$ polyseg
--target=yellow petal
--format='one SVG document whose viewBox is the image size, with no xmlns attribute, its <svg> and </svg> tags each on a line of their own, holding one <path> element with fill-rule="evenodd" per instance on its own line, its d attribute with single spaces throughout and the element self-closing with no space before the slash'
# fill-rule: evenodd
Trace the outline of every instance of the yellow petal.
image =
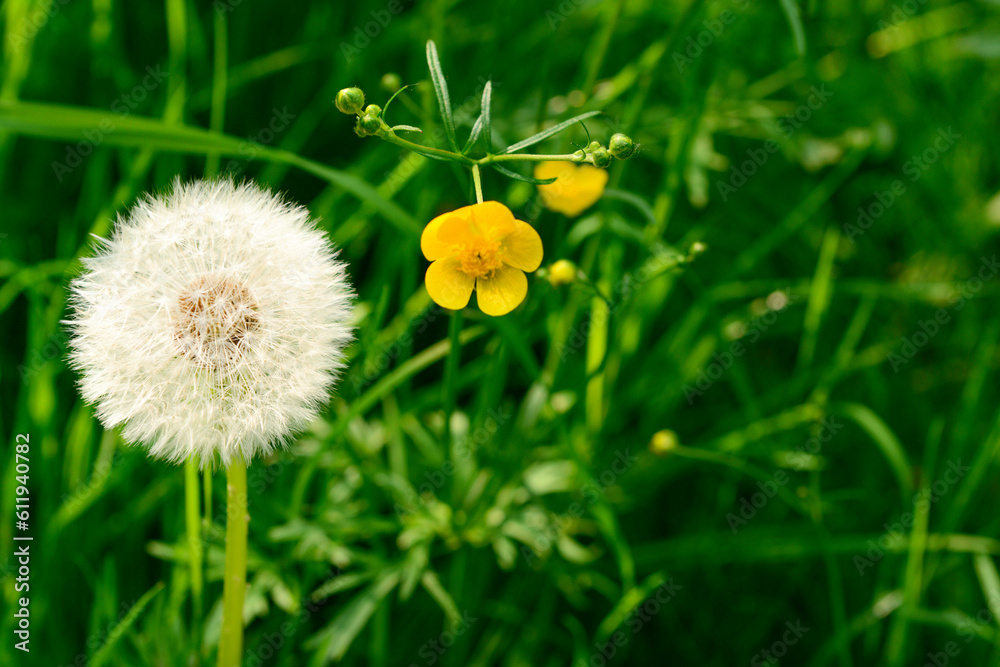
<svg viewBox="0 0 1000 667">
<path fill-rule="evenodd" d="M 475 229 L 479 234 L 491 240 L 500 239 L 514 231 L 516 221 L 513 214 L 507 206 L 495 201 L 486 201 L 481 203 L 471 206 Z"/>
<path fill-rule="evenodd" d="M 530 272 L 535 271 L 541 264 L 543 257 L 543 247 L 542 242 L 536 230 L 529 224 L 519 220 L 515 220 L 515 229 L 503 239 L 502 244 L 507 253 L 503 256 L 505 263 L 520 270 Z"/>
<path fill-rule="evenodd" d="M 518 306 L 524 299 L 527 293 L 527 280 L 524 273 L 520 270 L 509 266 L 504 266 L 494 272 L 490 278 L 478 278 L 476 285 L 477 298 L 478 304 L 483 313 L 493 316 L 500 316 L 508 313 Z"/>
<path fill-rule="evenodd" d="M 536 163 L 534 170 L 534 177 L 537 179 L 547 179 L 556 178 L 568 171 L 568 167 L 572 166 L 570 163 L 554 161 Z"/>
<path fill-rule="evenodd" d="M 537 164 L 534 172 L 535 178 L 557 178 L 556 182 L 550 184 L 537 186 L 545 206 L 551 210 L 573 217 L 578 215 L 598 201 L 603 194 L 608 178 L 608 171 L 588 165 L 577 165 L 567 162 L 545 162 Z"/>
<path fill-rule="evenodd" d="M 433 262 L 428 268 L 425 275 L 425 285 L 433 301 L 442 307 L 454 310 L 463 309 L 468 303 L 472 293 L 475 279 L 458 270 L 459 262 L 456 258 L 449 257 Z"/>
<path fill-rule="evenodd" d="M 465 242 L 470 235 L 468 230 L 471 219 L 469 207 L 464 207 L 459 209 L 445 213 L 436 217 L 428 223 L 421 236 L 421 249 L 427 260 L 434 261 L 455 253 L 455 246 Z"/>
</svg>

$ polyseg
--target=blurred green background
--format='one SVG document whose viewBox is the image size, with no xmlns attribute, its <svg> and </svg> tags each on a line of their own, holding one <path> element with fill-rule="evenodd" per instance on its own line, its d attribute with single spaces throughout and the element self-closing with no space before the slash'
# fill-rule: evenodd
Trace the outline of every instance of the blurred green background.
<svg viewBox="0 0 1000 667">
<path fill-rule="evenodd" d="M 512 666 L 690 664 L 889 665 L 1000 664 L 1000 553 L 997 263 L 1000 16 L 996 2 L 797 0 L 321 2 L 6 0 L 0 7 L 4 43 L 0 95 L 0 416 L 2 420 L 0 665 L 211 665 L 219 631 L 224 481 L 216 472 L 205 518 L 205 605 L 200 615 L 191 595 L 183 468 L 154 461 L 102 429 L 79 398 L 65 360 L 66 283 L 116 216 L 147 190 L 164 191 L 174 179 L 223 174 L 267 184 L 309 207 L 342 250 L 360 298 L 350 365 L 323 417 L 285 452 L 252 465 L 246 665 Z M 426 39 L 436 40 L 463 138 L 477 115 L 482 85 L 492 79 L 494 143 L 511 145 L 551 123 L 596 108 L 608 114 L 585 123 L 592 139 L 624 130 L 643 145 L 639 157 L 614 164 L 606 198 L 576 220 L 540 209 L 534 186 L 486 170 L 483 189 L 540 231 L 548 262 L 571 258 L 610 297 L 605 303 L 584 285 L 556 288 L 535 276 L 524 306 L 496 320 L 467 308 L 461 361 L 448 377 L 448 318 L 425 294 L 418 232 L 433 216 L 473 201 L 469 173 L 356 135 L 331 103 L 338 89 L 355 84 L 383 105 L 395 80 L 420 84 L 393 103 L 391 122 L 422 126 L 430 143 L 439 118 L 423 55 Z M 14 440 L 30 433 L 31 654 L 15 651 Z M 588 138 L 580 126 L 535 148 L 568 153 Z M 673 265 L 698 240 L 709 248 L 689 264 Z"/>
</svg>

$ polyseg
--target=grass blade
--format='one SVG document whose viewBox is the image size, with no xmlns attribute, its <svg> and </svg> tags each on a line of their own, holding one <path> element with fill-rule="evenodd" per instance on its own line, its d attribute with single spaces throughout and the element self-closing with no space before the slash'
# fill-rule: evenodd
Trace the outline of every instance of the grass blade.
<svg viewBox="0 0 1000 667">
<path fill-rule="evenodd" d="M 121 621 L 107 635 L 107 640 L 96 652 L 90 660 L 91 667 L 99 667 L 106 662 L 120 639 L 125 636 L 148 604 L 165 586 L 163 582 L 158 582 L 138 600 Z"/>
<path fill-rule="evenodd" d="M 800 56 L 805 54 L 806 46 L 805 32 L 802 24 L 800 10 L 795 0 L 781 0 L 781 5 L 790 25 L 792 32 L 796 49 Z"/>
<path fill-rule="evenodd" d="M 133 116 L 124 117 L 113 113 L 55 104 L 0 101 L 0 130 L 10 130 L 20 134 L 75 143 L 86 137 L 85 132 L 101 132 L 101 142 L 108 145 L 150 148 L 203 155 L 216 154 L 245 157 L 244 140 L 192 126 L 166 123 L 162 120 Z M 390 222 L 411 234 L 419 234 L 423 227 L 413 217 L 399 206 L 381 195 L 363 179 L 284 150 L 257 144 L 257 154 L 261 159 L 295 165 L 310 173 L 346 190 L 362 200 L 370 203 Z"/>
</svg>

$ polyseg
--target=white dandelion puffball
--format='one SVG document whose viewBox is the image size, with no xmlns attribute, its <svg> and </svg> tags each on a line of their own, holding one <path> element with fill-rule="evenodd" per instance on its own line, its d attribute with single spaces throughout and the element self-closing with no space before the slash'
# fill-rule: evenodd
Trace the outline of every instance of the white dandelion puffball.
<svg viewBox="0 0 1000 667">
<path fill-rule="evenodd" d="M 152 456 L 178 462 L 193 456 L 205 464 L 219 457 L 225 466 L 238 456 L 248 463 L 255 455 L 269 453 L 315 417 L 342 365 L 342 351 L 352 337 L 348 323 L 353 295 L 342 262 L 306 210 L 252 184 L 223 181 L 174 182 L 173 192 L 163 197 L 148 196 L 118 221 L 110 240 L 100 243 L 96 256 L 85 260 L 84 272 L 71 283 L 70 361 L 81 374 L 80 391 L 107 429 L 120 426 L 124 440 L 144 445 Z"/>
</svg>

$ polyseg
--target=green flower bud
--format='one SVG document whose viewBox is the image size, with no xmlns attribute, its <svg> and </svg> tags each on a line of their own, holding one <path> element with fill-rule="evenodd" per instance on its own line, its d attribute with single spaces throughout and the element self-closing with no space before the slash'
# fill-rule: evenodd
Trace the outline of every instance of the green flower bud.
<svg viewBox="0 0 1000 667">
<path fill-rule="evenodd" d="M 593 161 L 594 165 L 600 168 L 605 168 L 609 167 L 612 161 L 612 156 L 608 149 L 602 146 L 598 146 L 592 153 Z"/>
<path fill-rule="evenodd" d="M 600 142 L 596 140 L 594 140 L 590 142 L 590 143 L 587 147 L 587 152 L 592 152 L 601 146 Z"/>
<path fill-rule="evenodd" d="M 400 77 L 397 73 L 391 72 L 387 72 L 381 79 L 381 85 L 383 89 L 390 93 L 394 93 L 403 85 Z"/>
<path fill-rule="evenodd" d="M 366 114 L 359 117 L 357 122 L 356 131 L 360 136 L 371 136 L 377 134 L 382 125 L 381 120 L 375 115 L 370 115 L 366 113 Z"/>
<path fill-rule="evenodd" d="M 611 154 L 615 158 L 624 160 L 633 156 L 635 152 L 636 147 L 632 139 L 623 133 L 616 133 L 610 138 L 608 147 Z"/>
<path fill-rule="evenodd" d="M 365 108 L 364 112 L 366 116 L 374 117 L 376 118 L 380 115 L 382 110 L 381 107 L 375 104 L 370 104 Z"/>
<path fill-rule="evenodd" d="M 356 87 L 342 89 L 338 92 L 335 99 L 336 108 L 341 112 L 348 115 L 360 113 L 364 105 L 364 94 L 362 90 Z"/>
</svg>

